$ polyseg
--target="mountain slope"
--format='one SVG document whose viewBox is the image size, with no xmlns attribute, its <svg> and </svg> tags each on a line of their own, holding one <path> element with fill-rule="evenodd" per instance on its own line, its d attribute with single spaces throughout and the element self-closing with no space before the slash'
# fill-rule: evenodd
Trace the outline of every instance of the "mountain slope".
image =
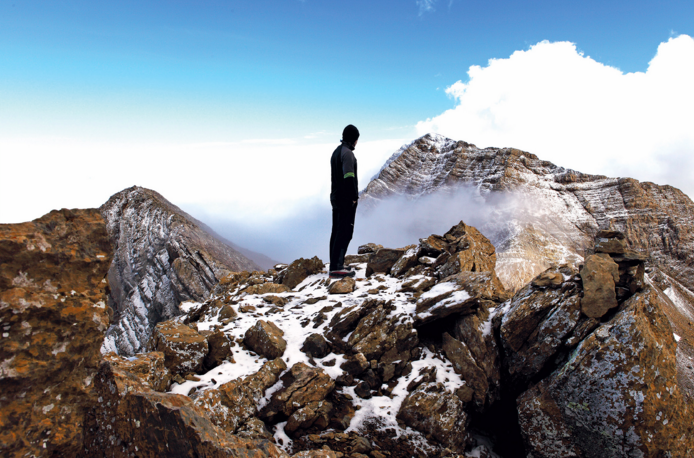
<svg viewBox="0 0 694 458">
<path fill-rule="evenodd" d="M 231 271 L 260 270 L 259 266 L 225 243 L 207 227 L 169 202 L 162 196 L 154 191 L 135 186 L 113 195 L 100 209 L 115 248 L 113 261 L 108 276 L 110 288 L 110 305 L 114 312 L 113 324 L 108 331 L 102 350 L 131 355 L 142 350 L 157 323 L 181 314 L 178 305 L 185 300 L 204 300 L 222 276 Z"/>
<path fill-rule="evenodd" d="M 438 193 L 453 195 L 461 187 L 470 190 L 473 196 L 492 209 L 483 223 L 476 226 L 494 243 L 498 254 L 497 273 L 507 287 L 515 291 L 552 264 L 581 262 L 585 249 L 591 247 L 593 237 L 599 229 L 612 228 L 626 233 L 630 248 L 649 255 L 651 264 L 694 291 L 694 205 L 689 197 L 676 188 L 625 178 L 611 178 L 583 173 L 557 166 L 532 154 L 511 148 L 480 148 L 462 141 L 454 141 L 436 134 L 427 134 L 401 149 L 368 185 L 361 195 L 361 207 L 372 212 L 380 203 L 399 195 L 414 199 Z"/>
</svg>

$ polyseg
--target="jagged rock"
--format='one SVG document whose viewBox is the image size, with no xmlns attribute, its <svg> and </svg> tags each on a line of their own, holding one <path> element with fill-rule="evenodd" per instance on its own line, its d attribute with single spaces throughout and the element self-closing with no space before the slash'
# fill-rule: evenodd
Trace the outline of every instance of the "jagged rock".
<svg viewBox="0 0 694 458">
<path fill-rule="evenodd" d="M 561 286 L 564 280 L 563 275 L 559 272 L 549 271 L 545 271 L 532 280 L 532 285 L 538 287 L 551 287 L 555 288 Z"/>
<path fill-rule="evenodd" d="M 407 250 L 396 262 L 391 268 L 390 272 L 392 276 L 400 276 L 402 275 L 417 264 L 419 259 L 418 253 L 420 249 L 417 247 L 412 247 Z"/>
<path fill-rule="evenodd" d="M 366 267 L 366 276 L 369 277 L 374 273 L 389 273 L 391 268 L 405 252 L 406 250 L 402 249 L 380 248 L 374 253 L 372 255 Z"/>
<path fill-rule="evenodd" d="M 368 263 L 369 260 L 371 256 L 371 252 L 366 254 L 349 255 L 345 255 L 344 262 L 345 265 L 350 265 L 357 264 Z"/>
<path fill-rule="evenodd" d="M 205 369 L 209 370 L 221 364 L 227 360 L 233 360 L 233 355 L 231 347 L 231 342 L 227 335 L 222 331 L 216 331 L 207 337 L 209 351 L 203 362 Z"/>
<path fill-rule="evenodd" d="M 645 457 L 676 456 L 686 457 L 694 455 L 691 416 L 688 404 L 684 402 L 677 380 L 676 345 L 669 322 L 662 311 L 657 292 L 650 287 L 626 300 L 621 310 L 609 321 L 601 325 L 580 344 L 566 364 L 519 397 L 518 402 L 519 420 L 529 453 L 536 457 L 577 456 L 641 456 Z"/>
<path fill-rule="evenodd" d="M 0 456 L 78 456 L 80 451 L 86 410 L 95 399 L 91 383 L 97 371 L 101 355 L 99 349 L 109 322 L 107 306 L 107 284 L 105 279 L 111 260 L 111 247 L 104 221 L 97 210 L 63 210 L 48 214 L 31 222 L 16 224 L 0 224 L 0 323 L 2 327 L 2 343 L 0 347 Z"/>
<path fill-rule="evenodd" d="M 328 294 L 347 294 L 353 292 L 355 288 L 356 283 L 354 279 L 350 277 L 346 277 L 331 283 L 328 289 Z"/>
<path fill-rule="evenodd" d="M 368 243 L 358 247 L 358 254 L 368 254 L 377 252 L 380 249 L 384 247 L 381 245 L 376 244 L 372 243 Z"/>
<path fill-rule="evenodd" d="M 299 452 L 296 454 L 292 455 L 292 458 L 338 458 L 339 455 L 335 452 L 330 450 L 319 449 L 321 450 L 308 450 Z"/>
<path fill-rule="evenodd" d="M 255 417 L 251 417 L 244 422 L 236 431 L 236 435 L 243 438 L 256 439 L 266 439 L 274 442 L 273 434 L 268 429 L 263 421 Z"/>
<path fill-rule="evenodd" d="M 390 353 L 396 353 L 406 359 L 405 364 L 409 358 L 409 350 L 418 343 L 417 331 L 413 329 L 412 321 L 401 315 L 391 313 L 389 306 L 379 305 L 371 312 L 360 320 L 356 328 L 350 336 L 347 343 L 355 353 L 362 353 L 368 361 L 381 359 L 381 357 Z"/>
<path fill-rule="evenodd" d="M 627 245 L 626 236 L 623 232 L 610 230 L 601 230 L 596 234 L 595 243 L 595 253 L 623 254 L 627 249 Z"/>
<path fill-rule="evenodd" d="M 364 399 L 370 399 L 372 396 L 371 390 L 371 386 L 366 382 L 364 381 L 360 381 L 355 388 L 355 394 L 361 398 Z"/>
<path fill-rule="evenodd" d="M 274 359 L 283 356 L 287 344 L 283 337 L 284 333 L 280 328 L 270 321 L 258 320 L 255 325 L 247 330 L 244 337 L 244 344 L 257 353 L 269 359 Z"/>
<path fill-rule="evenodd" d="M 200 456 L 219 458 L 231 456 L 284 458 L 288 456 L 268 440 L 250 440 L 229 434 L 212 423 L 203 409 L 197 406 L 186 396 L 152 391 L 132 374 L 115 369 L 108 362 L 104 362 L 94 380 L 95 388 L 100 399 L 99 405 L 91 412 L 87 426 L 84 448 L 80 456 L 110 456 L 115 457 L 138 456 Z"/>
<path fill-rule="evenodd" d="M 284 386 L 272 394 L 269 403 L 260 411 L 260 418 L 271 421 L 278 415 L 289 417 L 296 411 L 312 402 L 323 401 L 335 387 L 335 382 L 322 369 L 309 366 L 303 363 L 297 363 L 281 377 Z"/>
<path fill-rule="evenodd" d="M 480 306 L 476 313 L 459 317 L 456 321 L 454 329 L 454 335 L 457 340 L 466 345 L 475 363 L 485 374 L 487 381 L 486 405 L 491 405 L 500 398 L 500 353 L 494 333 L 492 319 L 489 309 L 485 306 Z M 465 397 L 460 393 L 456 393 L 465 402 L 469 402 L 472 396 L 471 392 L 468 397 L 467 392 L 472 390 L 469 386 L 465 386 Z"/>
<path fill-rule="evenodd" d="M 442 278 L 462 272 L 494 272 L 496 263 L 496 250 L 491 242 L 475 228 L 467 225 L 462 221 L 452 227 L 444 236 L 448 241 L 449 251 L 452 255 L 440 269 L 440 275 Z"/>
<path fill-rule="evenodd" d="M 276 294 L 291 291 L 291 288 L 286 285 L 268 282 L 260 284 L 252 285 L 242 291 L 250 295 L 257 294 L 255 295 L 272 294 Z"/>
<path fill-rule="evenodd" d="M 281 283 L 290 289 L 294 288 L 310 275 L 320 272 L 324 268 L 324 264 L 319 258 L 314 256 L 313 258 L 309 259 L 300 258 L 291 263 L 287 269 L 282 272 L 283 274 Z"/>
<path fill-rule="evenodd" d="M 202 370 L 204 360 L 208 353 L 209 349 L 207 340 L 200 334 L 188 326 L 174 319 L 157 324 L 153 333 L 151 348 L 157 351 L 163 352 L 165 356 L 165 365 L 172 375 L 184 375 L 190 372 L 198 372 Z"/>
<path fill-rule="evenodd" d="M 426 276 L 417 276 L 415 277 L 411 277 L 411 280 L 403 283 L 400 290 L 402 292 L 422 292 L 427 290 L 436 284 L 435 278 Z"/>
<path fill-rule="evenodd" d="M 283 307 L 287 304 L 288 300 L 286 297 L 282 297 L 273 295 L 267 295 L 263 297 L 264 301 L 277 307 Z"/>
<path fill-rule="evenodd" d="M 326 356 L 330 353 L 330 349 L 328 343 L 322 335 L 314 333 L 308 336 L 304 342 L 302 346 L 301 351 L 310 356 L 316 358 L 322 358 Z"/>
<path fill-rule="evenodd" d="M 155 351 L 148 353 L 140 353 L 135 357 L 127 358 L 111 353 L 103 356 L 103 360 L 109 362 L 111 366 L 119 371 L 128 372 L 136 376 L 145 384 L 155 391 L 163 392 L 167 390 L 171 382 L 171 375 L 164 363 L 165 357 L 163 352 Z"/>
<path fill-rule="evenodd" d="M 108 275 L 110 290 L 109 306 L 115 311 L 113 326 L 109 329 L 104 345 L 104 352 L 112 351 L 129 356 L 141 351 L 149 341 L 156 324 L 180 315 L 179 304 L 186 300 L 204 301 L 220 279 L 231 271 L 258 270 L 259 266 L 225 243 L 206 226 L 167 201 L 164 197 L 154 191 L 139 187 L 131 187 L 112 196 L 100 209 L 115 249 L 113 262 Z"/>
<path fill-rule="evenodd" d="M 479 368 L 472 354 L 466 344 L 452 337 L 444 331 L 442 348 L 446 355 L 453 365 L 454 370 L 463 378 L 467 386 L 470 386 L 474 392 L 474 398 L 477 405 L 480 408 L 484 406 L 489 386 L 487 376 L 483 370 Z"/>
<path fill-rule="evenodd" d="M 454 394 L 446 390 L 442 383 L 427 383 L 421 385 L 405 398 L 397 415 L 397 419 L 416 430 L 431 436 L 445 446 L 458 453 L 462 453 L 468 442 L 468 435 L 466 430 L 468 417 L 464 410 L 463 402 Z"/>
<path fill-rule="evenodd" d="M 258 401 L 265 395 L 265 391 L 279 381 L 279 375 L 288 368 L 282 359 L 278 358 L 271 361 L 267 361 L 258 372 L 249 376 L 233 380 L 222 385 L 217 389 L 210 389 L 204 391 L 194 399 L 195 404 L 205 409 L 213 423 L 230 433 L 244 432 L 245 437 L 264 437 L 265 426 L 257 423 L 259 420 L 255 418 L 258 414 L 257 407 Z"/>
<path fill-rule="evenodd" d="M 344 361 L 339 367 L 351 376 L 358 376 L 366 370 L 370 365 L 367 359 L 362 353 L 358 352 L 352 356 L 347 356 Z"/>
<path fill-rule="evenodd" d="M 500 338 L 506 354 L 504 366 L 510 378 L 510 382 L 522 389 L 527 383 L 544 369 L 561 348 L 571 349 L 590 332 L 597 322 L 582 315 L 580 308 L 580 283 L 575 281 L 576 270 L 568 265 L 560 268 L 549 268 L 547 274 L 557 274 L 570 278 L 559 288 L 548 288 L 530 283 L 513 297 L 507 306 L 500 325 Z"/>
<path fill-rule="evenodd" d="M 616 297 L 615 287 L 619 279 L 619 269 L 617 264 L 613 261 L 609 255 L 600 253 L 595 255 L 588 256 L 583 267 L 580 272 L 583 284 L 584 296 L 581 302 L 581 309 L 583 313 L 592 318 L 599 318 L 605 315 L 609 309 L 616 307 L 618 305 Z"/>
<path fill-rule="evenodd" d="M 238 315 L 234 309 L 230 304 L 225 304 L 220 310 L 219 315 L 219 319 L 222 320 L 231 320 L 237 318 Z"/>
<path fill-rule="evenodd" d="M 421 238 L 419 241 L 419 256 L 424 256 L 436 258 L 444 252 L 449 250 L 449 245 L 445 238 L 441 236 L 433 234 L 426 238 Z"/>
<path fill-rule="evenodd" d="M 416 306 L 415 324 L 419 325 L 438 320 L 454 314 L 465 314 L 470 313 L 484 301 L 501 302 L 508 298 L 508 294 L 496 275 L 492 272 L 461 272 L 456 275 L 448 277 L 420 296 Z"/>
<path fill-rule="evenodd" d="M 315 425 L 319 429 L 325 429 L 329 423 L 330 413 L 333 408 L 332 404 L 328 401 L 314 401 L 310 402 L 305 406 L 295 411 L 289 418 L 285 427 L 285 431 L 289 433 L 293 433 L 300 429 L 305 430 Z"/>
</svg>

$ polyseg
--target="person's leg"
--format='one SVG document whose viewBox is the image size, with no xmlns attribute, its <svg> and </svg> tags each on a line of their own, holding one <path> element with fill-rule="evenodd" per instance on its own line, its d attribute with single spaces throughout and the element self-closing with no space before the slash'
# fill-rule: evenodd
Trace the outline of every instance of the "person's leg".
<svg viewBox="0 0 694 458">
<path fill-rule="evenodd" d="M 337 235 L 336 247 L 338 252 L 336 262 L 341 270 L 344 266 L 344 258 L 353 235 L 355 216 L 356 210 L 356 206 L 353 207 L 341 208 L 339 213 L 338 222 L 339 229 Z"/>
<path fill-rule="evenodd" d="M 332 227 L 330 240 L 329 257 L 330 255 L 329 263 L 330 261 L 329 270 L 331 271 L 336 270 L 339 251 L 337 246 L 339 227 L 339 210 L 334 204 L 332 207 Z"/>
</svg>

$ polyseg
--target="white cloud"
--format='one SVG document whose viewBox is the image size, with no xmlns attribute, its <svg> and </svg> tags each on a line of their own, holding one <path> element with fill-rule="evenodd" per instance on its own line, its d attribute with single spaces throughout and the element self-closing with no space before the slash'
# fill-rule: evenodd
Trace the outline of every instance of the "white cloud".
<svg viewBox="0 0 694 458">
<path fill-rule="evenodd" d="M 416 125 L 418 134 L 435 132 L 481 146 L 506 146 L 520 148 L 559 165 L 585 172 L 616 176 L 629 176 L 642 180 L 673 185 L 694 197 L 694 183 L 691 179 L 694 161 L 694 39 L 685 34 L 660 44 L 646 72 L 623 73 L 619 69 L 602 64 L 579 52 L 574 44 L 566 42 L 541 42 L 524 51 L 515 52 L 507 59 L 491 59 L 486 67 L 473 66 L 468 70 L 468 82 L 457 81 L 445 91 L 458 102 L 456 107 Z"/>
<path fill-rule="evenodd" d="M 419 8 L 419 14 L 420 16 L 428 12 L 434 11 L 434 5 L 436 1 L 437 0 L 416 0 L 416 3 Z"/>
<path fill-rule="evenodd" d="M 262 140 L 189 144 L 129 143 L 122 144 L 87 142 L 66 138 L 18 139 L 0 138 L 3 169 L 8 171 L 0 181 L 0 223 L 13 223 L 31 220 L 58 208 L 90 208 L 100 206 L 113 194 L 133 185 L 154 189 L 177 206 L 196 208 L 209 217 L 241 221 L 250 225 L 269 224 L 287 217 L 301 215 L 302 209 L 325 203 L 328 208 L 330 185 L 329 158 L 339 141 L 314 143 L 301 139 Z M 359 163 L 359 178 L 363 187 L 390 155 L 404 143 L 404 139 L 359 142 L 356 153 Z"/>
</svg>

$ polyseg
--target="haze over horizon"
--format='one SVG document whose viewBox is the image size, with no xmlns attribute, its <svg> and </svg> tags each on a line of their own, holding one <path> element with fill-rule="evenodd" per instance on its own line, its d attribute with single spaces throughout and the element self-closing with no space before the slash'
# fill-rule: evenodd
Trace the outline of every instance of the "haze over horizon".
<svg viewBox="0 0 694 458">
<path fill-rule="evenodd" d="M 473 5 L 460 1 L 359 2 L 324 4 L 309 0 L 253 2 L 126 2 L 99 4 L 82 1 L 42 4 L 0 1 L 0 156 L 5 174 L 0 182 L 0 224 L 31 220 L 57 208 L 99 207 L 113 194 L 134 184 L 151 188 L 237 244 L 273 256 L 303 253 L 306 235 L 330 231 L 328 157 L 337 144 L 344 124 L 356 124 L 362 135 L 356 152 L 362 189 L 398 147 L 430 131 L 481 146 L 506 146 L 526 150 L 558 165 L 588 173 L 628 177 L 675 186 L 694 197 L 691 171 L 694 166 L 694 27 L 692 2 L 585 2 L 579 5 L 560 5 L 546 0 L 523 6 L 509 1 Z"/>
</svg>

